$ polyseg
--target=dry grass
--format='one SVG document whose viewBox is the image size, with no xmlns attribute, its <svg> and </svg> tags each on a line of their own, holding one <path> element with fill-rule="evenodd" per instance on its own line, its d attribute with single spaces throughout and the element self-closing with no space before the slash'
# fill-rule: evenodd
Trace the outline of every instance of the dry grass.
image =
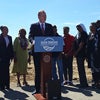
<svg viewBox="0 0 100 100">
<path fill-rule="evenodd" d="M 34 64 L 32 60 L 30 66 L 28 63 L 28 68 L 27 81 L 33 81 L 34 79 L 35 74 L 34 73 Z M 73 66 L 73 80 L 75 81 L 79 81 L 78 70 L 77 69 L 76 60 L 74 57 Z M 86 75 L 89 83 L 90 82 L 91 82 L 92 79 L 91 72 L 90 68 L 88 68 L 87 63 L 86 61 L 85 63 Z M 11 82 L 16 82 L 16 74 L 14 74 L 10 73 L 10 78 Z M 12 61 L 10 68 L 11 69 L 12 69 L 13 63 Z M 22 77 L 21 78 L 22 80 Z"/>
</svg>

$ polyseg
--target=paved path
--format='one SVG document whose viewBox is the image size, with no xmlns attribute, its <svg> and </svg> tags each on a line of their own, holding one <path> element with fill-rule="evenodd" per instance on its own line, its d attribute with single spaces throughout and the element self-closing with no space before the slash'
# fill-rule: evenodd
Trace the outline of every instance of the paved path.
<svg viewBox="0 0 100 100">
<path fill-rule="evenodd" d="M 62 87 L 62 95 L 61 93 L 62 97 L 62 100 L 100 100 L 100 90 L 91 88 L 92 87 L 89 87 L 85 89 L 80 89 L 77 87 L 73 86 L 69 86 L 65 85 L 67 86 Z M 26 87 L 24 86 L 20 87 L 16 87 L 16 83 L 11 83 L 11 90 L 7 91 L 8 90 L 0 91 L 0 100 L 36 100 L 32 94 L 31 94 L 34 89 L 33 82 L 29 82 L 29 85 L 31 86 Z"/>
<path fill-rule="evenodd" d="M 11 83 L 11 90 L 7 91 L 9 90 L 0 91 L 0 100 L 35 100 L 34 96 L 31 95 L 33 94 L 31 94 L 34 88 L 35 87 L 31 85 L 26 87 L 27 86 L 18 87 L 17 88 L 16 83 Z M 30 81 L 29 84 L 32 84 Z"/>
</svg>

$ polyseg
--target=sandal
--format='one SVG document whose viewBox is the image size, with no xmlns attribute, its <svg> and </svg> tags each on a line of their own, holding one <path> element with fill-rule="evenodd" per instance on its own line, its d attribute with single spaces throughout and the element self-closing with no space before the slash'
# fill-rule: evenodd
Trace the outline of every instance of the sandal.
<svg viewBox="0 0 100 100">
<path fill-rule="evenodd" d="M 23 82 L 23 85 L 28 86 L 29 86 L 27 82 Z"/>
<path fill-rule="evenodd" d="M 19 81 L 17 84 L 17 87 L 21 87 L 21 83 Z"/>
</svg>

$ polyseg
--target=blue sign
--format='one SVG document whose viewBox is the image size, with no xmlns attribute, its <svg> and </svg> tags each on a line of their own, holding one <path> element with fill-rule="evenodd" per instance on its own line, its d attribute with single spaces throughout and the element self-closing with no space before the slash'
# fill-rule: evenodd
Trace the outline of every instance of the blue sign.
<svg viewBox="0 0 100 100">
<path fill-rule="evenodd" d="M 34 38 L 35 42 L 34 47 L 34 52 L 59 52 L 63 51 L 63 46 L 64 44 L 63 37 L 57 36 L 54 36 L 50 37 L 36 37 Z"/>
</svg>

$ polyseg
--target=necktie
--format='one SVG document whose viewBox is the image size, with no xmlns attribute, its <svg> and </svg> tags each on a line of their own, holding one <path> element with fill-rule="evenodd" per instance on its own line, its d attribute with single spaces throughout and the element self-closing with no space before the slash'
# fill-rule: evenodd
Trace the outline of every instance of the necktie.
<svg viewBox="0 0 100 100">
<path fill-rule="evenodd" d="M 42 32 L 44 35 L 44 24 L 42 22 L 41 26 Z"/>
</svg>

